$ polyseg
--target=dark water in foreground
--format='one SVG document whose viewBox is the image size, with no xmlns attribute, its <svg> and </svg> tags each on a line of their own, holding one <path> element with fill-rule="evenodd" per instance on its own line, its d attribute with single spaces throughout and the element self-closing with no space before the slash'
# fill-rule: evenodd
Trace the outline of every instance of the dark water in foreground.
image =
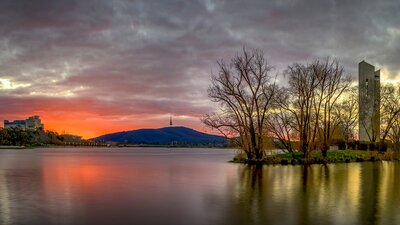
<svg viewBox="0 0 400 225">
<path fill-rule="evenodd" d="M 187 149 L 38 149 L 34 150 L 0 150 L 0 224 L 143 224 L 199 225 L 218 224 L 234 225 L 239 224 L 400 224 L 400 162 L 357 163 L 330 165 L 326 166 L 316 165 L 308 167 L 298 166 L 265 166 L 261 168 L 250 167 L 226 162 L 231 159 L 234 152 L 227 150 Z"/>
</svg>

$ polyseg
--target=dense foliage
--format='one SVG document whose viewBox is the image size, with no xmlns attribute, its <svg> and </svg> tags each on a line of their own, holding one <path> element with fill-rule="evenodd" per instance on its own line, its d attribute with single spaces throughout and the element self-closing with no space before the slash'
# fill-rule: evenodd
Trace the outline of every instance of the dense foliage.
<svg viewBox="0 0 400 225">
<path fill-rule="evenodd" d="M 30 146 L 50 144 L 58 144 L 62 143 L 62 137 L 58 133 L 53 131 L 33 130 L 23 130 L 19 128 L 12 128 L 6 129 L 0 128 L 0 145 L 24 146 Z"/>
</svg>

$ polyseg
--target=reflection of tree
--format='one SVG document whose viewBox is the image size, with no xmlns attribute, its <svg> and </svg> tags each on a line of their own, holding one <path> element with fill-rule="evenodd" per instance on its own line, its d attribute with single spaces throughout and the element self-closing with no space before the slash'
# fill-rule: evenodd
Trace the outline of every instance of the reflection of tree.
<svg viewBox="0 0 400 225">
<path fill-rule="evenodd" d="M 400 217 L 399 213 L 400 201 L 400 194 L 399 190 L 400 184 L 400 180 L 398 175 L 398 171 L 400 171 L 400 162 L 385 162 L 381 164 L 380 175 L 380 180 L 376 181 L 376 183 L 380 184 L 381 188 L 379 190 L 379 217 L 381 224 L 400 224 Z"/>
<path fill-rule="evenodd" d="M 372 163 L 364 164 L 362 171 L 363 178 L 362 181 L 362 190 L 360 194 L 360 200 L 359 218 L 360 224 L 400 224 L 400 215 L 397 213 L 400 206 L 400 195 L 399 190 L 400 180 L 398 176 L 398 171 L 400 171 L 400 166 L 399 162 L 380 162 L 378 163 Z"/>
<path fill-rule="evenodd" d="M 370 179 L 362 179 L 362 183 L 361 187 L 362 187 L 360 194 L 360 211 L 359 215 L 361 224 L 377 224 L 378 220 L 377 215 L 379 212 L 377 207 L 378 199 L 379 180 L 380 174 L 379 168 L 376 167 L 377 163 L 371 163 L 371 164 L 364 166 L 362 172 L 363 178 L 368 177 Z"/>
<path fill-rule="evenodd" d="M 295 178 L 301 178 L 302 170 L 297 166 L 293 167 L 253 166 L 246 166 L 240 167 L 238 172 L 237 181 L 229 185 L 228 195 L 221 197 L 227 199 L 220 199 L 216 201 L 220 201 L 226 202 L 223 208 L 225 212 L 218 224 L 227 224 L 231 225 L 238 224 L 292 224 L 296 222 L 300 207 L 298 207 L 301 203 L 299 198 L 292 196 L 301 192 L 301 186 L 293 186 L 300 183 Z M 291 189 L 296 188 L 295 192 L 285 190 L 285 188 Z M 213 196 L 214 199 L 222 196 Z"/>
<path fill-rule="evenodd" d="M 263 221 L 267 221 L 267 214 L 263 213 L 266 211 L 265 208 L 263 193 L 265 186 L 263 180 L 263 170 L 261 166 L 247 166 L 242 168 L 239 172 L 239 179 L 240 181 L 236 187 L 235 193 L 235 197 L 230 205 L 229 211 L 234 211 L 229 214 L 229 220 L 230 220 L 227 224 L 237 223 L 238 224 L 259 224 Z"/>
<path fill-rule="evenodd" d="M 241 166 L 237 174 L 237 179 L 228 185 L 224 195 L 216 195 L 212 198 L 218 202 L 224 202 L 221 213 L 220 224 L 354 224 L 400 224 L 400 216 L 397 212 L 400 205 L 400 195 L 399 191 L 400 179 L 395 171 L 400 171 L 400 162 L 376 163 L 357 163 L 332 165 L 292 166 L 266 166 L 262 167 L 252 166 Z"/>
</svg>

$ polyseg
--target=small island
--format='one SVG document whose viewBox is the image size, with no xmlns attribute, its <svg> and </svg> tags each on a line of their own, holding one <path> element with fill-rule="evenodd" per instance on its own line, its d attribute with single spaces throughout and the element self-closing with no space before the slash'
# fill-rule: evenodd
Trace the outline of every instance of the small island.
<svg viewBox="0 0 400 225">
<path fill-rule="evenodd" d="M 303 64 L 296 63 L 289 66 L 282 76 L 274 75 L 273 70 L 274 66 L 269 64 L 262 51 L 257 49 L 251 50 L 243 48 L 243 52 L 237 55 L 228 63 L 224 61 L 218 61 L 218 73 L 212 76 L 211 84 L 208 90 L 208 95 L 211 100 L 219 105 L 219 110 L 212 114 L 205 115 L 202 120 L 208 127 L 216 130 L 236 144 L 241 151 L 232 161 L 236 162 L 254 164 L 316 164 L 392 160 L 399 160 L 400 140 L 400 85 L 380 84 L 380 70 L 375 70 L 374 66 L 363 61 L 359 63 L 358 86 L 353 82 L 337 59 L 324 58 L 315 60 L 309 63 Z M 270 151 L 266 149 L 279 149 Z"/>
</svg>

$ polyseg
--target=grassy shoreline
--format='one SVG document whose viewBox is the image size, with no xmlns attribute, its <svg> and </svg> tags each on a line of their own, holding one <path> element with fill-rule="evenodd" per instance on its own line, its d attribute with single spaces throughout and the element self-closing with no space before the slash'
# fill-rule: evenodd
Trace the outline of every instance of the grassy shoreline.
<svg viewBox="0 0 400 225">
<path fill-rule="evenodd" d="M 0 145 L 0 149 L 10 150 L 17 149 L 25 149 L 28 147 L 24 146 L 4 146 Z"/>
<path fill-rule="evenodd" d="M 320 164 L 343 163 L 357 162 L 376 161 L 389 161 L 400 160 L 399 156 L 394 154 L 394 152 L 363 151 L 361 150 L 335 150 L 327 152 L 327 157 L 323 157 L 320 151 L 316 151 L 312 153 L 309 159 L 303 159 L 303 153 L 295 152 L 297 153 L 287 153 L 272 155 L 265 156 L 262 160 L 248 160 L 245 155 L 241 153 L 236 155 L 230 162 L 236 163 L 253 164 L 278 165 L 301 165 Z"/>
</svg>

